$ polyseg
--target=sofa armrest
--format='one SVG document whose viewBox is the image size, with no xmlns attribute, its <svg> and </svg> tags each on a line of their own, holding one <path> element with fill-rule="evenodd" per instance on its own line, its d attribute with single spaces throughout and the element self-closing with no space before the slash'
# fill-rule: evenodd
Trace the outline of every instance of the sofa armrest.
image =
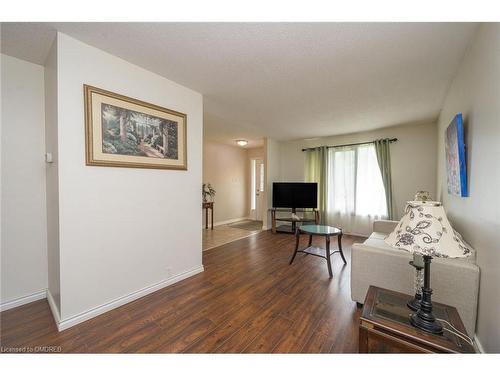
<svg viewBox="0 0 500 375">
<path fill-rule="evenodd" d="M 385 233 L 388 234 L 392 232 L 394 230 L 398 223 L 398 221 L 386 220 L 375 220 L 373 224 L 373 232 Z"/>
</svg>

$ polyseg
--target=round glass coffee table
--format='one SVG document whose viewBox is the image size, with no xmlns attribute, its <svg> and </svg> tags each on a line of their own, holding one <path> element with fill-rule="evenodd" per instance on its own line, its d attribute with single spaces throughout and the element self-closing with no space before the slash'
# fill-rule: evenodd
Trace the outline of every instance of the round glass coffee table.
<svg viewBox="0 0 500 375">
<path fill-rule="evenodd" d="M 296 244 L 294 253 L 288 264 L 292 264 L 298 252 L 299 252 L 316 256 L 326 259 L 330 279 L 333 277 L 330 258 L 331 254 L 339 252 L 345 265 L 347 263 L 343 253 L 341 240 L 342 238 L 342 230 L 336 227 L 321 225 L 303 225 L 296 228 L 295 234 L 296 238 Z M 312 246 L 312 235 L 325 237 L 326 243 L 326 249 Z M 309 235 L 309 240 L 308 245 L 305 249 L 299 250 L 299 242 L 301 233 Z M 330 250 L 330 236 L 336 236 L 338 240 L 338 250 Z"/>
</svg>

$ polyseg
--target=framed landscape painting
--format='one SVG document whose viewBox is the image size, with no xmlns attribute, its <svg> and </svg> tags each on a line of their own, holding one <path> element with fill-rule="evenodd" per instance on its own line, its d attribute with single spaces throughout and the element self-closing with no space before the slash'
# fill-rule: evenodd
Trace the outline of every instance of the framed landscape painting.
<svg viewBox="0 0 500 375">
<path fill-rule="evenodd" d="M 446 156 L 447 178 L 448 193 L 462 197 L 468 197 L 467 181 L 466 160 L 465 140 L 462 114 L 458 113 L 454 118 L 446 130 L 445 137 L 445 150 Z"/>
<path fill-rule="evenodd" d="M 187 170 L 186 125 L 186 115 L 169 109 L 84 84 L 86 143 L 86 164 L 96 166 L 168 169 Z"/>
</svg>

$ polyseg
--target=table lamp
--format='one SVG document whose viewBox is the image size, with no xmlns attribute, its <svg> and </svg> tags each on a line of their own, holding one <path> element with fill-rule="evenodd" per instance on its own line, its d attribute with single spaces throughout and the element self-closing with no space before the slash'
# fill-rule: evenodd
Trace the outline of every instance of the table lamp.
<svg viewBox="0 0 500 375">
<path fill-rule="evenodd" d="M 460 235 L 454 231 L 449 222 L 441 202 L 425 201 L 409 201 L 407 205 L 403 216 L 393 232 L 384 240 L 389 245 L 395 248 L 422 255 L 424 262 L 424 282 L 421 301 L 417 312 L 410 315 L 410 321 L 412 325 L 426 332 L 442 335 L 443 329 L 432 313 L 432 309 L 430 281 L 430 266 L 432 257 L 451 258 L 467 257 L 471 254 L 471 250 L 462 240 Z"/>
</svg>

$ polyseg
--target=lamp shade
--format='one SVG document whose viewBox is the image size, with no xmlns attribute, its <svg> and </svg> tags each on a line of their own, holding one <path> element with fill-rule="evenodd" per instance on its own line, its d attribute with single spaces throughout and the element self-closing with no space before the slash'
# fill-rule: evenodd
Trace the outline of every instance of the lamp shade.
<svg viewBox="0 0 500 375">
<path fill-rule="evenodd" d="M 393 232 L 389 234 L 385 241 L 390 246 L 410 252 L 434 257 L 453 258 L 467 257 L 471 254 L 471 250 L 462 240 L 459 234 L 454 231 L 447 218 L 444 208 L 440 202 L 409 201 L 405 209 L 405 213 Z"/>
</svg>

